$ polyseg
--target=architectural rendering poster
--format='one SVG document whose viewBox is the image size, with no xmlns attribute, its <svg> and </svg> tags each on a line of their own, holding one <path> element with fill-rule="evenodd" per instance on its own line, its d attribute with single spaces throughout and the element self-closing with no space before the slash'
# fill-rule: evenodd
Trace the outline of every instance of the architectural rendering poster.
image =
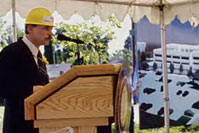
<svg viewBox="0 0 199 133">
<path fill-rule="evenodd" d="M 199 28 L 198 26 L 194 28 L 189 23 L 181 24 L 177 17 L 170 25 L 166 26 L 167 56 L 168 78 L 169 100 L 170 126 L 189 125 L 199 123 L 199 57 Z M 160 27 L 157 25 L 151 25 L 145 17 L 137 25 L 137 40 L 139 60 L 139 80 L 142 84 L 139 90 L 140 124 L 140 129 L 161 127 L 164 126 L 164 96 L 163 83 L 162 60 L 162 51 L 160 42 Z"/>
</svg>

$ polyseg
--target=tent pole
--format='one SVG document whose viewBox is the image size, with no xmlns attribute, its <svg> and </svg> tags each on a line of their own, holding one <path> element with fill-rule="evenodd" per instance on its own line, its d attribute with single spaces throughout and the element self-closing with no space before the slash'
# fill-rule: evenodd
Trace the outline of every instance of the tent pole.
<svg viewBox="0 0 199 133">
<path fill-rule="evenodd" d="M 132 66 L 135 67 L 135 61 L 137 60 L 136 57 L 137 57 L 135 51 L 136 53 L 136 39 L 135 41 L 136 37 L 135 39 L 136 32 L 135 27 L 135 23 L 134 23 L 132 18 L 131 17 L 132 28 L 130 32 L 131 32 L 130 35 L 131 33 L 132 41 Z"/>
<path fill-rule="evenodd" d="M 15 10 L 16 12 L 15 4 L 15 0 L 12 0 L 12 21 L 13 35 L 13 41 L 16 42 L 17 40 L 16 27 L 16 15 Z"/>
<path fill-rule="evenodd" d="M 165 133 L 169 133 L 169 126 L 170 126 L 169 122 L 170 118 L 169 113 L 169 95 L 168 84 L 168 80 L 167 63 L 167 57 L 166 40 L 166 31 L 164 21 L 164 5 L 162 4 L 162 0 L 160 0 L 160 17 L 161 33 L 161 41 L 162 53 L 162 57 L 163 69 L 162 67 L 163 73 L 163 80 L 164 96 L 164 113 L 165 129 Z"/>
</svg>

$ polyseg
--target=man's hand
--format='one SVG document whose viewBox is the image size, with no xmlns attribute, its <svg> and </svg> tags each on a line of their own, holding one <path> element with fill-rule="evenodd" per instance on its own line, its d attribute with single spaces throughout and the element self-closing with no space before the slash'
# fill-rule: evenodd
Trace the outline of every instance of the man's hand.
<svg viewBox="0 0 199 133">
<path fill-rule="evenodd" d="M 138 102 L 138 98 L 139 100 L 138 95 L 139 89 L 142 83 L 140 80 L 138 83 L 137 81 L 136 90 L 132 91 L 131 95 L 132 94 L 133 94 L 134 104 L 137 104 Z"/>
<path fill-rule="evenodd" d="M 37 85 L 35 86 L 33 86 L 33 92 L 37 92 L 36 91 L 43 88 L 45 86 Z"/>
<path fill-rule="evenodd" d="M 132 96 L 134 96 L 138 95 L 139 89 L 142 84 L 142 82 L 141 81 L 137 82 L 136 89 L 137 90 L 135 90 L 130 93 L 134 95 Z"/>
</svg>

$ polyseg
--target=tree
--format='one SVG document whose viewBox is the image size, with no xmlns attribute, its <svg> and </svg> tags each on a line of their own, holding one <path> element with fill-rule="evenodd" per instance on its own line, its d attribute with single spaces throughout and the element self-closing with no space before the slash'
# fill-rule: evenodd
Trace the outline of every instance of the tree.
<svg viewBox="0 0 199 133">
<path fill-rule="evenodd" d="M 153 70 L 156 71 L 157 69 L 157 63 L 155 61 L 153 64 Z"/>
<path fill-rule="evenodd" d="M 68 62 L 72 63 L 73 65 L 77 65 L 78 59 L 81 59 L 81 64 L 94 64 L 107 63 L 108 61 L 109 56 L 108 51 L 108 44 L 111 40 L 115 38 L 113 29 L 111 28 L 114 27 L 120 28 L 120 24 L 119 23 L 116 19 L 115 17 L 110 17 L 107 23 L 101 26 L 97 25 L 94 19 L 92 19 L 89 21 L 76 25 L 72 25 L 61 23 L 58 24 L 57 29 L 56 28 L 57 33 L 61 33 L 70 38 L 73 40 L 80 40 L 79 43 L 72 41 L 59 41 L 55 36 L 53 39 L 53 45 L 58 44 L 62 44 L 65 48 L 65 50 L 63 55 L 67 61 Z M 107 25 L 104 27 L 102 26 Z"/>
<path fill-rule="evenodd" d="M 3 48 L 9 44 L 11 44 L 13 42 L 12 40 L 13 36 L 12 27 L 10 24 L 8 27 L 5 27 L 5 26 L 7 22 L 0 18 L 0 47 Z M 25 36 L 24 35 L 24 33 L 21 29 L 17 28 L 16 30 L 17 34 L 17 38 Z"/>
<path fill-rule="evenodd" d="M 142 61 L 146 61 L 146 57 L 147 57 L 145 52 L 141 52 L 141 57 L 140 57 Z"/>
<path fill-rule="evenodd" d="M 5 26 L 6 22 L 5 20 L 4 22 L 4 20 L 0 18 L 0 47 L 2 48 L 6 46 L 10 43 L 11 39 L 10 37 L 9 39 L 9 30 L 6 30 Z"/>
<path fill-rule="evenodd" d="M 113 54 L 110 58 L 110 60 L 113 60 L 111 61 L 116 60 L 120 60 L 120 62 L 123 61 L 128 61 L 129 64 L 132 65 L 132 49 L 131 38 L 129 35 L 125 41 L 125 43 L 124 48 L 118 51 L 117 49 L 115 53 L 113 53 Z"/>
<path fill-rule="evenodd" d="M 187 73 L 187 76 L 192 79 L 193 83 L 194 81 L 194 76 L 193 78 L 194 75 L 192 71 L 192 67 L 190 67 Z"/>
<path fill-rule="evenodd" d="M 199 70 L 196 70 L 193 76 L 195 80 L 198 80 L 199 82 Z"/>
<path fill-rule="evenodd" d="M 149 66 L 147 62 L 148 61 L 143 61 L 142 64 L 142 69 L 144 70 L 148 70 Z"/>
<path fill-rule="evenodd" d="M 172 63 L 171 62 L 169 68 L 171 73 L 175 72 L 174 71 L 174 64 Z"/>
<path fill-rule="evenodd" d="M 54 50 L 52 45 L 52 41 L 51 40 L 48 46 L 44 46 L 45 51 L 44 54 L 44 55 L 47 59 L 49 63 L 50 64 L 54 64 L 54 55 L 53 57 Z"/>
<path fill-rule="evenodd" d="M 181 75 L 183 71 L 183 66 L 184 65 L 180 64 L 180 68 L 179 69 Z"/>
<path fill-rule="evenodd" d="M 131 36 L 128 36 L 126 40 L 125 39 L 125 43 L 124 48 L 131 50 L 132 48 L 132 40 Z"/>
<path fill-rule="evenodd" d="M 139 64 L 138 62 L 139 66 L 139 69 L 142 70 L 148 70 L 149 66 L 146 59 L 147 54 L 146 56 L 145 52 L 142 52 L 138 51 L 138 60 Z"/>
<path fill-rule="evenodd" d="M 110 60 L 118 60 L 123 59 L 123 53 L 124 55 L 123 50 L 116 50 L 112 55 L 110 58 Z"/>
</svg>

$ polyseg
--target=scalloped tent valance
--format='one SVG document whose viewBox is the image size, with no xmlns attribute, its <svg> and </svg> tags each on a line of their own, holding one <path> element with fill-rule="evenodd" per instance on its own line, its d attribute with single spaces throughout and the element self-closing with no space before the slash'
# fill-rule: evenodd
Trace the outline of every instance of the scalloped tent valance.
<svg viewBox="0 0 199 133">
<path fill-rule="evenodd" d="M 121 21 L 122 21 L 127 13 L 133 18 L 134 22 L 138 22 L 144 16 L 146 16 L 152 24 L 160 24 L 160 19 L 159 0 L 15 0 L 15 4 L 16 10 L 24 18 L 30 10 L 37 7 L 43 7 L 47 8 L 52 12 L 57 11 L 64 19 L 68 20 L 72 14 L 77 13 L 86 19 L 88 19 L 95 13 L 100 16 L 102 20 L 106 20 L 109 16 L 113 14 Z M 189 21 L 193 25 L 197 25 L 199 22 L 199 0 L 163 0 L 164 8 L 164 22 L 166 25 L 171 23 L 172 20 L 177 16 L 182 23 Z M 0 6 L 0 16 L 4 16 L 12 7 L 12 0 L 2 0 Z"/>
</svg>

